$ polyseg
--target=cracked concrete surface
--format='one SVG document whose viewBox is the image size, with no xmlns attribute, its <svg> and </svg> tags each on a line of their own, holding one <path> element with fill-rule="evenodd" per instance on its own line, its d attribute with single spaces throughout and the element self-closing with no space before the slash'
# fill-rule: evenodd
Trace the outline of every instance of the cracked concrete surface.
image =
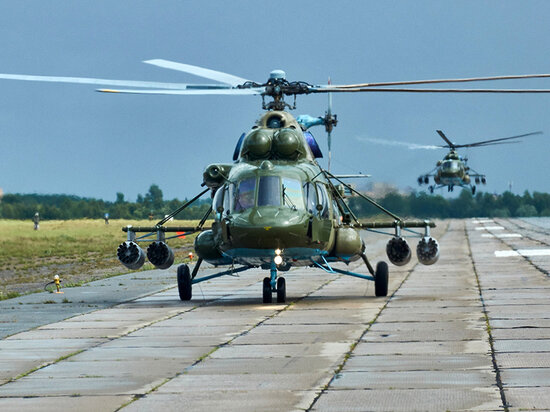
<svg viewBox="0 0 550 412">
<path fill-rule="evenodd" d="M 389 297 L 375 298 L 373 283 L 349 277 L 331 275 L 311 268 L 287 271 L 287 304 L 261 304 L 262 271 L 247 271 L 238 276 L 215 279 L 195 288 L 192 302 L 180 302 L 175 287 L 175 270 L 139 274 L 150 281 L 132 290 L 130 276 L 122 282 L 128 286 L 123 295 L 103 284 L 65 290 L 64 298 L 74 303 L 41 304 L 52 295 L 33 295 L 1 302 L 0 327 L 4 337 L 0 342 L 0 410 L 77 410 L 82 411 L 147 410 L 261 410 L 265 411 L 320 410 L 396 411 L 401 410 L 501 410 L 550 409 L 550 288 L 545 270 L 550 267 L 550 257 L 540 256 L 495 257 L 495 250 L 520 250 L 546 247 L 550 242 L 546 227 L 533 220 L 478 219 L 442 222 L 434 232 L 442 247 L 440 262 L 430 267 L 412 262 L 402 267 L 390 266 Z M 367 253 L 373 262 L 383 258 L 386 239 L 368 234 Z M 355 270 L 367 272 L 357 261 Z M 507 233 L 523 236 L 501 236 Z"/>
</svg>

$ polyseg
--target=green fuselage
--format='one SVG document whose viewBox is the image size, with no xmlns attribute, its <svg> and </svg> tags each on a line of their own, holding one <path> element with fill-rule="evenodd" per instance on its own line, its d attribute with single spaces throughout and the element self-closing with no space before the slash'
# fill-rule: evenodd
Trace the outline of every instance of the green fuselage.
<svg viewBox="0 0 550 412">
<path fill-rule="evenodd" d="M 259 266 L 271 264 L 277 250 L 285 261 L 278 267 L 282 269 L 298 265 L 309 265 L 326 257 L 331 257 L 349 260 L 357 258 L 362 251 L 363 246 L 358 231 L 342 226 L 340 209 L 333 196 L 333 189 L 315 159 L 299 125 L 288 112 L 268 112 L 243 139 L 239 157 L 233 165 L 211 165 L 205 172 L 205 183 L 214 187 L 213 207 L 215 218 L 211 233 L 201 234 L 195 244 L 197 253 L 218 264 L 236 262 L 248 265 Z"/>
<path fill-rule="evenodd" d="M 434 176 L 434 180 L 437 184 L 444 185 L 466 185 L 470 183 L 470 178 L 467 172 L 468 169 L 464 161 L 455 151 L 451 151 L 438 165 L 437 171 Z"/>
</svg>

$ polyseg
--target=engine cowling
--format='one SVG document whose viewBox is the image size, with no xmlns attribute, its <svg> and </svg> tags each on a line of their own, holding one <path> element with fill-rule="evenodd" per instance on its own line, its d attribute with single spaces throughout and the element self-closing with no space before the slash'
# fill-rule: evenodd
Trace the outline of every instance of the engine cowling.
<svg viewBox="0 0 550 412">
<path fill-rule="evenodd" d="M 249 160 L 256 160 L 269 158 L 271 152 L 273 136 L 273 130 L 267 129 L 257 129 L 246 136 L 243 142 L 243 147 L 241 153 L 242 156 Z"/>
<path fill-rule="evenodd" d="M 439 246 L 437 241 L 431 237 L 424 237 L 418 243 L 416 251 L 419 262 L 425 265 L 431 265 L 437 262 L 439 257 Z"/>
<path fill-rule="evenodd" d="M 151 243 L 147 249 L 147 258 L 156 268 L 161 269 L 167 269 L 173 264 L 174 260 L 174 253 L 172 249 L 165 243 L 160 241 L 156 241 Z"/>
<path fill-rule="evenodd" d="M 119 245 L 117 252 L 117 256 L 120 262 L 127 268 L 132 270 L 136 270 L 142 267 L 145 262 L 145 254 L 143 250 L 139 247 L 137 243 L 132 241 L 126 241 Z"/>
<path fill-rule="evenodd" d="M 406 264 L 410 261 L 411 257 L 411 250 L 406 240 L 401 237 L 393 237 L 388 243 L 386 247 L 386 251 L 388 258 L 392 264 L 398 266 L 402 266 Z"/>
<path fill-rule="evenodd" d="M 278 158 L 285 159 L 296 160 L 300 155 L 300 150 L 302 146 L 300 137 L 299 136 L 299 132 L 293 129 L 282 129 L 274 134 L 272 148 Z"/>
</svg>

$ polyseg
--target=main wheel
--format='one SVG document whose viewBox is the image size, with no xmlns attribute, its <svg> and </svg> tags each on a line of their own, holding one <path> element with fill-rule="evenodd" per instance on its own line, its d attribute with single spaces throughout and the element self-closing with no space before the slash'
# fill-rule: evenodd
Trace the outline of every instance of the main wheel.
<svg viewBox="0 0 550 412">
<path fill-rule="evenodd" d="M 263 303 L 272 303 L 272 297 L 271 282 L 270 278 L 266 277 L 263 280 Z"/>
<path fill-rule="evenodd" d="M 380 261 L 377 265 L 375 273 L 375 296 L 387 296 L 388 290 L 388 277 L 389 279 L 388 270 L 388 266 L 386 262 Z"/>
<path fill-rule="evenodd" d="M 177 279 L 179 296 L 181 301 L 187 301 L 191 300 L 192 296 L 192 281 L 189 267 L 186 263 L 182 265 L 178 266 L 177 273 Z"/>
<path fill-rule="evenodd" d="M 284 303 L 286 300 L 286 283 L 285 278 L 281 277 L 279 277 L 277 281 L 277 302 L 280 303 Z"/>
</svg>

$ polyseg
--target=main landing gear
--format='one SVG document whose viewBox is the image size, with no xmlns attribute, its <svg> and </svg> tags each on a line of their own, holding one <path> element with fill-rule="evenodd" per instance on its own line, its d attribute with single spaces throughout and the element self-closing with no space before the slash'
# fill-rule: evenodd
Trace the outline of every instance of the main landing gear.
<svg viewBox="0 0 550 412">
<path fill-rule="evenodd" d="M 276 292 L 276 299 L 277 303 L 286 303 L 286 283 L 285 278 L 281 277 L 277 278 L 277 269 L 275 263 L 272 263 L 271 268 L 271 277 L 265 277 L 263 280 L 263 303 L 272 303 L 272 294 Z"/>
<path fill-rule="evenodd" d="M 361 275 L 351 275 L 358 277 L 366 278 L 370 280 L 374 280 L 375 286 L 375 296 L 379 297 L 382 296 L 387 296 L 388 291 L 389 275 L 389 271 L 387 263 L 383 261 L 378 262 L 375 271 L 364 253 L 362 253 L 361 256 L 363 260 L 366 265 L 368 270 L 372 277 L 369 278 Z"/>
<path fill-rule="evenodd" d="M 382 261 L 378 262 L 374 278 L 375 286 L 375 296 L 379 297 L 380 296 L 387 296 L 388 290 L 388 285 L 389 273 L 388 266 L 386 262 Z"/>
<path fill-rule="evenodd" d="M 179 296 L 182 301 L 189 301 L 192 297 L 192 280 L 190 270 L 188 264 L 178 266 L 177 272 L 177 279 Z"/>
</svg>

